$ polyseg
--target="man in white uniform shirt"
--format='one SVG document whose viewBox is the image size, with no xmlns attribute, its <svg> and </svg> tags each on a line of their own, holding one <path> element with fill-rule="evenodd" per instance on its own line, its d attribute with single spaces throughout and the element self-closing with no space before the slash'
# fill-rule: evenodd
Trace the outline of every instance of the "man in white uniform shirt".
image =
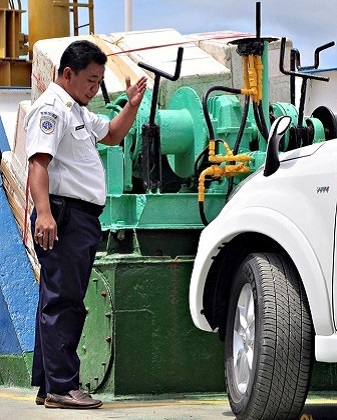
<svg viewBox="0 0 337 420">
<path fill-rule="evenodd" d="M 29 161 L 29 185 L 35 208 L 31 214 L 32 230 L 37 256 L 41 266 L 32 378 L 32 385 L 40 387 L 35 402 L 48 408 L 99 408 L 103 403 L 99 400 L 95 400 L 79 389 L 79 372 L 80 362 L 76 351 L 83 327 L 86 314 L 83 302 L 100 237 L 100 225 L 98 217 L 102 212 L 106 198 L 104 169 L 96 148 L 97 141 L 111 146 L 118 144 L 128 132 L 134 120 L 146 88 L 146 78 L 140 78 L 134 86 L 126 76 L 126 90 L 128 101 L 120 114 L 110 121 L 102 119 L 87 110 L 86 106 L 97 92 L 103 80 L 107 57 L 95 44 L 82 40 L 71 43 L 61 57 L 57 78 L 33 105 L 26 118 L 27 153 Z"/>
</svg>

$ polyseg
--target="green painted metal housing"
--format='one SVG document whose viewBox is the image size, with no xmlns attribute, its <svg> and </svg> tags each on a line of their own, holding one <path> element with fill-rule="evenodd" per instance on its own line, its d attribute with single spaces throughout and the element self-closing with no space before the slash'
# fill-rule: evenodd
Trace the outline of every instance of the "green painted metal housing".
<svg viewBox="0 0 337 420">
<path fill-rule="evenodd" d="M 91 278 L 86 300 L 88 314 L 84 331 L 79 349 L 82 365 L 81 375 L 82 385 L 91 392 L 100 390 L 118 395 L 137 394 L 153 394 L 224 391 L 223 364 L 223 347 L 216 334 L 205 334 L 195 328 L 189 316 L 188 303 L 189 280 L 194 258 L 144 257 L 135 258 L 110 256 L 97 258 Z"/>
<path fill-rule="evenodd" d="M 26 387 L 26 388 L 30 387 L 31 381 L 31 373 L 33 356 L 33 352 L 25 352 L 20 355 L 9 354 L 7 355 L 0 355 L 0 383 L 7 386 Z"/>
</svg>

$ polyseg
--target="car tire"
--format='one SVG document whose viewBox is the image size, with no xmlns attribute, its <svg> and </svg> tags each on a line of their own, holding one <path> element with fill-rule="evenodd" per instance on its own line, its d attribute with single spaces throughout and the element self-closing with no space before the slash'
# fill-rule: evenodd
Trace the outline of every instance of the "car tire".
<svg viewBox="0 0 337 420">
<path fill-rule="evenodd" d="M 297 419 L 301 412 L 309 389 L 313 360 L 313 330 L 307 298 L 298 273 L 288 257 L 274 253 L 252 253 L 243 261 L 235 275 L 228 306 L 225 341 L 225 367 L 227 395 L 233 412 L 239 420 Z"/>
</svg>

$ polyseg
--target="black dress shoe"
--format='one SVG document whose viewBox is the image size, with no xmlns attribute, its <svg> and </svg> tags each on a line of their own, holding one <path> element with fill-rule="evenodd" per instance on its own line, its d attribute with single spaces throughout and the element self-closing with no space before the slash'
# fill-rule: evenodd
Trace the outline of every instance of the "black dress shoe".
<svg viewBox="0 0 337 420">
<path fill-rule="evenodd" d="M 66 395 L 62 395 L 51 393 L 47 393 L 47 397 L 44 402 L 45 408 L 54 408 L 77 409 L 89 409 L 98 408 L 103 405 L 102 401 L 94 399 L 89 395 L 80 390 L 71 390 Z"/>
</svg>

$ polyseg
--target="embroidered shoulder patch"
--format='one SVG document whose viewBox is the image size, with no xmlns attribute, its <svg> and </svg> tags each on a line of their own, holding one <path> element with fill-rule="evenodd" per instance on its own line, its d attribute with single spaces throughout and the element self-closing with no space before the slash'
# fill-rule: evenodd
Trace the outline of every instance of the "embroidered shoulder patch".
<svg viewBox="0 0 337 420">
<path fill-rule="evenodd" d="M 50 134 L 54 131 L 56 123 L 57 115 L 51 112 L 41 112 L 40 125 L 40 129 L 46 134 Z"/>
</svg>

